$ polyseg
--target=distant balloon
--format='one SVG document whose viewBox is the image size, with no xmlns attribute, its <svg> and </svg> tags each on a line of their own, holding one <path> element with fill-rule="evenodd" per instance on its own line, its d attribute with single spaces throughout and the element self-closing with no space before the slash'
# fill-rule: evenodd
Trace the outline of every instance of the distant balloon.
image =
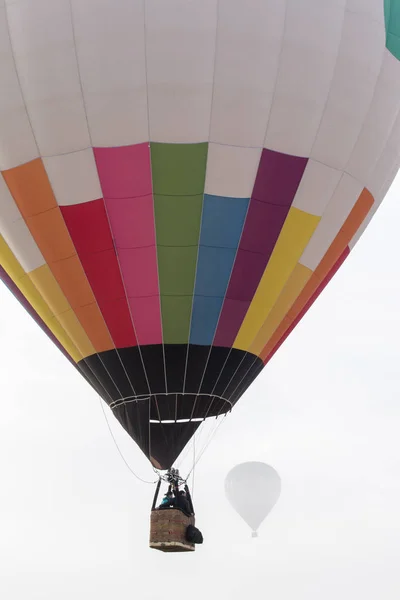
<svg viewBox="0 0 400 600">
<path fill-rule="evenodd" d="M 228 473 L 225 482 L 225 489 L 226 495 L 231 505 L 242 518 L 253 530 L 252 537 L 257 537 L 257 531 L 263 521 L 275 505 L 280 495 L 281 489 L 281 481 L 277 472 L 270 466 L 261 462 L 247 462 L 236 466 Z"/>
</svg>

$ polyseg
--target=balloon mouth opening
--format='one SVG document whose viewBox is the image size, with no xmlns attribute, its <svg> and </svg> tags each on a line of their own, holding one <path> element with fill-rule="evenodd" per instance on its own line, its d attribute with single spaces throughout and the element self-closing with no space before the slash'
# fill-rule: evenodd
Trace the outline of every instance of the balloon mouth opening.
<svg viewBox="0 0 400 600">
<path fill-rule="evenodd" d="M 253 531 L 251 537 L 253 538 L 257 538 L 258 536 L 258 535 L 257 531 Z"/>
</svg>

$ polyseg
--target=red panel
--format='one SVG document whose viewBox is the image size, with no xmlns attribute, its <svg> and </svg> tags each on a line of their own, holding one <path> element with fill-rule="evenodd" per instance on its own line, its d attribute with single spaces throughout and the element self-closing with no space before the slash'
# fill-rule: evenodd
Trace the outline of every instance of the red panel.
<svg viewBox="0 0 400 600">
<path fill-rule="evenodd" d="M 116 347 L 132 346 L 137 344 L 118 262 L 114 247 L 103 200 L 102 199 L 76 205 L 60 207 L 69 232 L 90 285 L 114 343 Z"/>
</svg>

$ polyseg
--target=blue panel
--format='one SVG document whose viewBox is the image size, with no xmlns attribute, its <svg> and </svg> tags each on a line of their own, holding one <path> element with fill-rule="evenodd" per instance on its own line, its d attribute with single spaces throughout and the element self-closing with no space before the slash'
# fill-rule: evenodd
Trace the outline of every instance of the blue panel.
<svg viewBox="0 0 400 600">
<path fill-rule="evenodd" d="M 217 324 L 223 301 L 223 298 L 196 296 L 195 295 L 193 303 L 192 326 L 191 325 L 190 344 L 206 345 L 210 345 L 212 342 Z"/>
<path fill-rule="evenodd" d="M 206 195 L 204 199 L 200 239 L 191 325 L 190 344 L 208 345 L 212 343 L 235 259 L 250 199 L 242 198 L 234 198 Z"/>
<path fill-rule="evenodd" d="M 213 296 L 224 297 L 229 280 L 236 254 L 236 249 L 220 248 L 216 248 L 204 246 L 200 246 L 198 258 L 195 289 L 195 295 L 206 296 Z"/>
<path fill-rule="evenodd" d="M 237 248 L 246 215 L 249 202 L 249 198 L 233 198 L 207 195 L 207 193 L 204 197 L 200 245 L 230 248 Z"/>
</svg>

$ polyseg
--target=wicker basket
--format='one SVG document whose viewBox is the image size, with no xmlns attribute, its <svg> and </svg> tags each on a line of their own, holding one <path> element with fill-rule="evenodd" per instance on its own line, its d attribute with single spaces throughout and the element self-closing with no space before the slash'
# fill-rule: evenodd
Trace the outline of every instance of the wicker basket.
<svg viewBox="0 0 400 600">
<path fill-rule="evenodd" d="M 156 509 L 151 511 L 150 524 L 150 548 L 156 549 L 165 552 L 186 552 L 195 550 L 195 545 L 186 541 L 186 530 L 189 524 L 195 525 L 195 520 L 193 516 L 189 517 L 180 510 L 175 508 L 168 508 L 166 509 Z"/>
</svg>

